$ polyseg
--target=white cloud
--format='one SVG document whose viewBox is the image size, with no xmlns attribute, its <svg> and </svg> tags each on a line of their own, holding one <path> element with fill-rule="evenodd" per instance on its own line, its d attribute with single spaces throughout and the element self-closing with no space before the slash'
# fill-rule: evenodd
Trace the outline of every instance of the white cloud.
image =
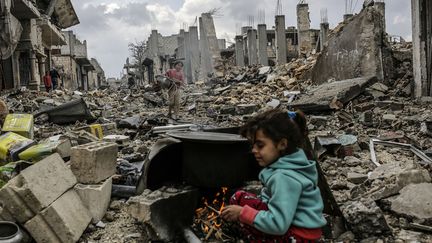
<svg viewBox="0 0 432 243">
<path fill-rule="evenodd" d="M 104 13 L 107 14 L 114 13 L 115 10 L 120 9 L 120 6 L 116 3 L 110 3 L 105 5 L 106 7 L 106 9 Z"/>
</svg>

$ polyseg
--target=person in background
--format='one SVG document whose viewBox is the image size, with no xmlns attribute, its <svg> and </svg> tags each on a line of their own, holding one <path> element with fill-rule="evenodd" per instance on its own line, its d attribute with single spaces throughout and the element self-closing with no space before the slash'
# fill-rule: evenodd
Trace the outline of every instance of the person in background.
<svg viewBox="0 0 432 243">
<path fill-rule="evenodd" d="M 131 91 L 132 89 L 135 85 L 136 84 L 135 79 L 133 74 L 129 74 L 128 83 L 128 87 Z"/>
<path fill-rule="evenodd" d="M 52 83 L 52 90 L 55 90 L 57 87 L 58 83 L 58 79 L 60 76 L 58 72 L 55 68 L 52 68 L 51 72 L 50 70 L 50 74 Z"/>
<path fill-rule="evenodd" d="M 327 224 L 323 216 L 323 202 L 318 185 L 318 174 L 315 161 L 308 159 L 303 150 L 304 134 L 307 134 L 306 121 L 303 112 L 289 112 L 279 109 L 273 109 L 258 115 L 247 122 L 241 129 L 241 134 L 249 140 L 253 146 L 252 151 L 259 165 L 264 167 L 259 174 L 259 178 L 263 185 L 260 195 L 256 195 L 242 190 L 237 191 L 230 199 L 230 205 L 222 209 L 221 217 L 227 221 L 241 222 L 240 227 L 244 239 L 248 242 L 318 242 L 322 234 L 321 227 Z"/>
<path fill-rule="evenodd" d="M 185 76 L 183 72 L 183 63 L 180 61 L 176 61 L 174 64 L 174 68 L 168 70 L 165 75 L 167 77 L 175 83 L 169 88 L 168 93 L 168 100 L 169 104 L 168 111 L 168 117 L 175 119 L 177 119 L 180 107 L 180 102 L 181 98 L 182 90 L 186 84 L 185 81 Z"/>
<path fill-rule="evenodd" d="M 46 90 L 46 92 L 50 92 L 50 91 L 52 87 L 52 82 L 51 78 L 50 73 L 49 71 L 46 71 L 44 77 L 43 75 L 43 80 Z"/>
</svg>

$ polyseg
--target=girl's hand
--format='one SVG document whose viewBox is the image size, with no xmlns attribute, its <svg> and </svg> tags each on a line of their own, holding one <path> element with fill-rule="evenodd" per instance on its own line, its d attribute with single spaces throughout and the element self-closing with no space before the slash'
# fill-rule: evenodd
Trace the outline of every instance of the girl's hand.
<svg viewBox="0 0 432 243">
<path fill-rule="evenodd" d="M 242 209 L 242 207 L 238 205 L 230 205 L 222 209 L 221 216 L 224 220 L 229 221 L 239 221 L 240 214 Z"/>
</svg>

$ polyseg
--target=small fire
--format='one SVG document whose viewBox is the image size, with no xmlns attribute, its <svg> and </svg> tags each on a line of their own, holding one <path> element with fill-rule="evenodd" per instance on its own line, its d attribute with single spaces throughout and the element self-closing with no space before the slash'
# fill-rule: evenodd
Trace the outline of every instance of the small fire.
<svg viewBox="0 0 432 243">
<path fill-rule="evenodd" d="M 208 199 L 203 197 L 202 200 L 203 207 L 196 209 L 195 213 L 195 225 L 199 225 L 202 231 L 206 235 L 204 240 L 208 240 L 211 237 L 221 238 L 224 235 L 222 231 L 222 220 L 220 216 L 221 213 L 226 204 L 225 203 L 226 197 L 226 193 L 229 189 L 226 187 L 222 187 L 219 192 L 216 193 L 214 197 L 211 201 L 211 203 L 209 203 Z"/>
</svg>

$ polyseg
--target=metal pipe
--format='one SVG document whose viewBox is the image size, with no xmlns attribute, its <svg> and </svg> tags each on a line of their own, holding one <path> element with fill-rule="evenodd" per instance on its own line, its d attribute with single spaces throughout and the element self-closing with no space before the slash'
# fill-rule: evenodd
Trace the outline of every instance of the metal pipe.
<svg viewBox="0 0 432 243">
<path fill-rule="evenodd" d="M 374 144 L 378 144 L 386 146 L 399 147 L 403 148 L 408 149 L 414 153 L 417 156 L 424 162 L 428 164 L 432 164 L 432 159 L 430 158 L 420 150 L 414 146 L 410 144 L 400 143 L 396 142 L 384 141 L 377 139 L 374 138 L 370 140 L 370 144 L 369 144 L 371 156 L 371 160 L 376 166 L 380 166 L 376 158 L 376 156 L 374 148 Z"/>
<path fill-rule="evenodd" d="M 180 125 L 173 125 L 163 126 L 153 127 L 152 131 L 154 132 L 152 133 L 162 133 L 167 131 L 178 130 L 183 130 L 188 129 L 194 126 L 197 126 L 194 124 L 182 124 Z"/>
</svg>

